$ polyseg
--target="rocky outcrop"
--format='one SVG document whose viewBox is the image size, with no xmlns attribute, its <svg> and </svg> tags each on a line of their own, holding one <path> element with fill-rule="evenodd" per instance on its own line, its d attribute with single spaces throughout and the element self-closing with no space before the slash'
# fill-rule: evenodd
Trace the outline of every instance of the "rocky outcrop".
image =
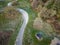
<svg viewBox="0 0 60 45">
<path fill-rule="evenodd" d="M 51 42 L 51 44 L 49 45 L 60 45 L 60 40 L 59 39 L 55 37 Z"/>
</svg>

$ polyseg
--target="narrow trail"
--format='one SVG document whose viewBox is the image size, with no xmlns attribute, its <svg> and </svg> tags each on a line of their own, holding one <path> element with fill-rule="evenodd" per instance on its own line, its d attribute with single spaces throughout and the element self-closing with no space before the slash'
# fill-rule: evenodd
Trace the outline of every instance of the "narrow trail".
<svg viewBox="0 0 60 45">
<path fill-rule="evenodd" d="M 18 11 L 22 14 L 23 22 L 22 26 L 21 27 L 16 40 L 15 45 L 22 45 L 23 37 L 26 26 L 28 22 L 29 16 L 28 18 L 28 14 L 25 10 L 17 8 Z M 7 4 L 9 5 L 7 6 L 12 6 L 12 2 L 11 2 Z"/>
</svg>

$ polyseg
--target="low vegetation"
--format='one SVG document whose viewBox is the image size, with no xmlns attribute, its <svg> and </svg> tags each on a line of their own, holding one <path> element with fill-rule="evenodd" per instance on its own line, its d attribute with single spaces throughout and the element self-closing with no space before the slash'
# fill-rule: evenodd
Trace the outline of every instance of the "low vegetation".
<svg viewBox="0 0 60 45">
<path fill-rule="evenodd" d="M 11 6 L 10 7 L 8 6 L 4 8 L 0 13 L 0 39 L 1 37 L 0 41 L 0 45 L 14 45 L 16 38 L 17 35 L 19 31 L 20 27 L 22 23 L 22 15 L 17 11 L 15 7 Z"/>
<path fill-rule="evenodd" d="M 20 27 L 22 24 L 21 14 L 18 11 L 15 10 L 16 8 L 15 7 L 21 8 L 28 12 L 29 15 L 29 21 L 25 30 L 25 32 L 24 32 L 24 37 L 23 37 L 23 45 L 52 45 L 52 43 L 54 43 L 53 40 L 56 40 L 54 39 L 56 37 L 56 39 L 58 39 L 58 41 L 55 42 L 57 42 L 60 41 L 59 39 L 60 39 L 60 5 L 59 5 L 60 4 L 60 1 L 57 0 L 18 0 L 19 3 L 18 4 L 16 4 L 16 2 L 13 3 L 13 5 L 14 7 L 6 7 L 4 8 L 4 11 L 0 12 L 0 24 L 1 24 L 0 30 L 1 31 L 0 34 L 2 34 L 3 35 L 3 37 L 0 35 L 2 38 L 0 39 L 1 40 L 0 43 L 1 43 L 1 45 L 3 45 L 3 43 L 5 43 L 6 41 L 9 40 L 8 42 L 8 45 L 14 45 L 15 42 L 16 40 L 16 37 L 20 28 Z M 42 38 L 43 38 L 40 42 L 36 37 L 36 35 L 38 33 L 42 34 Z M 4 39 L 3 43 L 1 43 L 2 41 L 1 39 Z M 8 37 L 7 40 L 5 40 L 7 36 Z M 4 35 L 4 34 L 7 34 L 8 33 L 8 35 Z M 20 4 L 19 6 L 18 4 Z M 6 36 L 5 38 L 4 36 Z M 17 5 L 17 6 L 14 6 Z M 55 45 L 56 43 L 54 44 Z M 2 22 L 4 22 L 2 23 Z M 3 26 L 3 25 L 5 25 Z M 1 27 L 3 27 L 1 28 Z M 4 45 L 6 45 L 4 44 Z M 15 3 L 15 4 L 14 3 Z M 16 12 L 16 13 L 15 12 Z M 5 32 L 6 31 L 6 32 Z M 3 37 L 4 37 L 4 38 Z"/>
<path fill-rule="evenodd" d="M 24 7 L 28 9 L 24 9 L 27 10 L 28 13 L 29 13 L 29 18 L 30 18 L 28 25 L 27 26 L 24 34 L 23 45 L 50 45 L 51 41 L 54 37 L 57 37 L 59 39 L 60 36 L 59 35 L 60 35 L 60 30 L 59 27 L 60 27 L 60 21 L 59 21 L 60 19 L 59 19 L 59 16 L 60 14 L 59 14 L 59 11 L 58 12 L 59 8 L 58 7 L 60 7 L 60 6 L 58 6 L 59 5 L 59 3 L 56 3 L 59 2 L 58 0 L 47 0 L 45 1 L 45 0 L 30 0 L 30 2 L 27 2 L 26 0 L 25 2 L 29 3 L 30 7 Z M 43 36 L 43 40 L 42 41 L 39 41 L 35 36 L 36 33 L 42 33 Z M 56 2 L 56 1 L 58 1 Z M 25 4 L 23 3 L 23 4 Z M 24 1 L 23 1 L 24 2 Z M 26 4 L 27 5 L 27 4 Z M 29 10 L 29 11 L 28 10 Z"/>
</svg>

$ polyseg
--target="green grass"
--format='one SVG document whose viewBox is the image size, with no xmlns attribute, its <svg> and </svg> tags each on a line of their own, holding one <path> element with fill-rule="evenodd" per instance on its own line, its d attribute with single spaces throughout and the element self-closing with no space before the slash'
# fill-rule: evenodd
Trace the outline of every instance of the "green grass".
<svg viewBox="0 0 60 45">
<path fill-rule="evenodd" d="M 22 20 L 22 16 L 20 15 L 18 19 L 19 21 L 18 21 L 18 24 L 16 24 L 16 26 L 11 26 L 11 25 L 7 24 L 10 20 L 8 21 L 7 19 L 4 18 L 4 15 L 0 15 L 0 25 L 2 25 L 2 26 L 0 26 L 0 31 L 13 31 L 12 35 L 11 36 L 9 40 L 9 43 L 8 43 L 9 45 L 14 45 L 15 44 L 16 38 L 17 37 L 18 33 L 19 32 L 20 28 L 21 27 L 23 20 Z M 5 25 L 6 23 L 7 25 Z M 10 30 L 11 28 L 12 30 Z M 7 29 L 8 29 L 8 30 Z M 13 31 L 14 30 L 14 31 Z"/>
<path fill-rule="evenodd" d="M 5 7 L 5 5 L 6 7 L 8 2 L 7 1 L 3 1 L 1 2 L 0 0 L 0 9 Z"/>
<path fill-rule="evenodd" d="M 35 36 L 36 33 L 41 32 L 33 28 L 33 22 L 37 16 L 36 10 L 35 12 L 32 8 L 31 8 L 29 0 L 18 0 L 20 3 L 20 5 L 18 5 L 18 8 L 21 8 L 27 11 L 29 15 L 29 21 L 27 26 L 25 30 L 23 42 L 23 45 L 49 45 L 51 40 L 51 39 L 47 37 L 45 38 L 43 39 L 45 40 L 39 41 L 37 40 Z M 16 38 L 17 35 L 19 30 L 20 26 L 18 25 L 15 30 L 16 30 L 12 35 L 9 42 L 9 45 L 14 45 Z"/>
<path fill-rule="evenodd" d="M 20 28 L 22 24 L 22 19 L 16 27 L 15 30 L 12 35 L 11 34 L 10 40 L 8 44 L 9 45 L 14 45 L 16 40 L 16 38 L 19 32 Z"/>
<path fill-rule="evenodd" d="M 11 31 L 14 30 L 10 38 L 9 41 L 8 45 L 14 45 L 15 43 L 18 32 L 19 32 L 20 28 L 21 27 L 23 20 L 22 20 L 22 17 L 21 14 L 20 15 L 18 19 L 18 24 L 16 24 L 16 26 L 12 26 L 9 23 L 11 20 L 9 20 L 5 18 L 4 15 L 0 13 L 0 31 Z M 0 5 L 1 7 L 5 7 L 7 5 L 8 2 L 6 2 L 4 5 L 3 3 L 0 3 Z M 15 21 L 14 19 L 13 21 Z M 12 30 L 10 30 L 11 28 Z M 6 24 L 8 24 L 6 25 Z M 2 4 L 3 4 L 3 5 Z M 2 5 L 2 6 L 1 5 Z M 1 8 L 0 8 L 1 9 Z M 2 12 L 3 13 L 3 12 Z M 1 26 L 2 25 L 2 26 Z"/>
<path fill-rule="evenodd" d="M 39 41 L 37 40 L 35 36 L 36 33 L 41 32 L 33 28 L 33 23 L 34 19 L 38 16 L 36 12 L 37 11 L 35 11 L 31 8 L 30 3 L 28 0 L 18 0 L 20 1 L 22 5 L 18 6 L 19 7 L 27 11 L 29 15 L 29 21 L 27 26 L 25 30 L 23 42 L 23 45 L 49 45 L 51 41 L 51 39 L 47 37 L 45 38 L 43 39 L 45 40 Z"/>
</svg>

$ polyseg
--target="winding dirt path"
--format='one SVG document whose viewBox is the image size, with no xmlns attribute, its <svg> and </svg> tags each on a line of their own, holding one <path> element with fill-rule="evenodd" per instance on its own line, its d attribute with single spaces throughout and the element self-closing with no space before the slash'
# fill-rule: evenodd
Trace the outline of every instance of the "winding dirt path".
<svg viewBox="0 0 60 45">
<path fill-rule="evenodd" d="M 29 20 L 28 14 L 25 10 L 17 8 L 18 11 L 22 14 L 23 22 L 22 26 L 21 27 L 16 40 L 15 45 L 22 45 L 23 37 L 24 32 L 27 24 L 28 22 L 28 18 Z M 12 2 L 8 3 L 8 6 L 11 6 L 12 3 L 10 3 Z"/>
</svg>

